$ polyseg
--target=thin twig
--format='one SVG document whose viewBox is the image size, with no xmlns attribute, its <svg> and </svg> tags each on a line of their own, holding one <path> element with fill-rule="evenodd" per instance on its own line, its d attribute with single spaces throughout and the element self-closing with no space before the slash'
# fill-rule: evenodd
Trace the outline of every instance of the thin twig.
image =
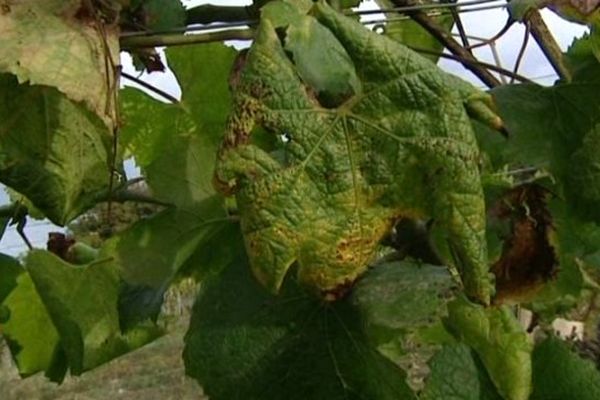
<svg viewBox="0 0 600 400">
<path fill-rule="evenodd" d="M 450 12 L 453 18 L 454 22 L 455 25 L 459 33 L 463 46 L 468 50 L 470 45 L 468 37 L 460 16 L 456 9 L 450 9 Z"/>
<path fill-rule="evenodd" d="M 518 74 L 514 72 L 490 63 L 483 62 L 476 59 L 475 60 L 465 59 L 460 56 L 432 51 L 431 50 L 410 46 L 411 49 L 417 52 L 425 54 L 432 55 L 443 58 L 449 59 L 465 64 L 470 63 L 474 63 L 478 66 L 483 68 L 488 69 L 524 83 L 530 83 L 535 84 L 535 82 L 524 76 Z"/>
<path fill-rule="evenodd" d="M 501 85 L 501 82 L 486 69 L 481 66 L 479 61 L 468 51 L 464 48 L 452 37 L 451 33 L 446 30 L 422 11 L 409 12 L 410 17 L 434 37 L 455 56 L 459 57 L 464 66 L 473 73 L 485 84 L 491 88 Z M 392 0 L 395 5 L 400 6 L 404 6 L 409 5 L 406 0 Z"/>
<path fill-rule="evenodd" d="M 486 40 L 480 42 L 469 47 L 470 50 L 487 45 L 491 44 L 495 42 L 499 39 L 511 28 L 515 21 L 509 18 L 503 28 L 496 34 L 492 37 Z"/>
<path fill-rule="evenodd" d="M 179 103 L 179 100 L 173 96 L 154 86 L 136 77 L 124 72 L 121 72 L 121 76 L 151 91 L 167 100 L 172 103 Z"/>
<path fill-rule="evenodd" d="M 523 42 L 516 60 L 514 68 L 514 73 L 517 74 L 521 63 L 524 57 L 526 48 L 527 48 L 528 43 L 530 34 L 530 24 L 528 20 L 525 24 L 525 30 Z M 514 78 L 515 77 L 511 78 L 511 85 L 514 81 Z"/>
</svg>

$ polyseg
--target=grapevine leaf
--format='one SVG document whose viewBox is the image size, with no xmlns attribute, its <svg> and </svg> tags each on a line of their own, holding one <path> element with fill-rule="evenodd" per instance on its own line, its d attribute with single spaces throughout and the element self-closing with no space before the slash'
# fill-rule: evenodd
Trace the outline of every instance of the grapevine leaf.
<svg viewBox="0 0 600 400">
<path fill-rule="evenodd" d="M 144 0 L 139 9 L 135 11 L 141 14 L 142 25 L 150 31 L 159 31 L 183 27 L 186 23 L 186 19 L 185 8 L 180 0 Z"/>
<path fill-rule="evenodd" d="M 446 269 L 438 266 L 424 265 L 406 261 L 379 265 L 367 274 L 353 290 L 351 301 L 360 314 L 364 325 L 369 326 L 367 334 L 369 339 L 378 350 L 396 363 L 410 368 L 418 362 L 424 363 L 433 352 L 438 343 L 452 340 L 442 325 L 441 318 L 447 315 L 446 304 L 453 294 L 454 283 Z"/>
<path fill-rule="evenodd" d="M 584 34 L 581 38 L 576 39 L 569 48 L 564 58 L 568 61 L 568 65 L 572 72 L 573 77 L 573 81 L 581 81 L 585 82 L 593 81 L 597 82 L 600 78 L 600 32 L 598 27 L 592 27 L 589 33 Z"/>
<path fill-rule="evenodd" d="M 406 384 L 404 372 L 386 359 L 371 346 L 365 336 L 367 325 L 362 323 L 362 313 L 348 300 L 326 305 L 306 293 L 293 279 L 288 280 L 279 297 L 271 296 L 253 280 L 242 254 L 241 243 L 235 249 L 231 243 L 232 250 L 239 256 L 219 277 L 208 281 L 195 305 L 184 352 L 187 373 L 199 381 L 208 395 L 214 400 L 303 399 L 412 399 L 416 398 Z M 372 293 L 368 297 L 376 297 L 378 293 Z"/>
<path fill-rule="evenodd" d="M 463 344 L 447 345 L 434 356 L 429 362 L 431 372 L 426 381 L 426 385 L 420 396 L 420 400 L 501 400 L 501 399 L 483 366 L 469 347 Z"/>
<path fill-rule="evenodd" d="M 547 189 L 537 184 L 524 184 L 506 191 L 489 210 L 490 217 L 500 221 L 488 225 L 489 229 L 505 221 L 510 225 L 508 233 L 500 229 L 497 235 L 504 238 L 504 244 L 501 255 L 494 263 L 491 269 L 495 275 L 496 291 L 494 302 L 500 304 L 512 302 L 521 303 L 531 300 L 548 281 L 555 278 L 558 268 L 559 259 L 556 247 L 556 234 L 547 201 L 551 194 Z"/>
<path fill-rule="evenodd" d="M 390 38 L 413 48 L 437 52 L 441 53 L 444 47 L 440 42 L 416 22 L 408 20 L 401 20 L 394 22 L 395 21 L 386 22 L 383 33 Z M 450 15 L 431 17 L 437 24 L 443 28 L 446 32 L 450 33 L 454 24 L 454 18 Z M 381 9 L 393 9 L 397 5 L 391 0 L 375 0 Z M 425 57 L 435 62 L 440 58 L 434 55 L 425 55 Z M 432 4 L 432 1 L 425 0 L 416 2 L 413 4 Z M 396 13 L 386 13 L 387 16 L 395 18 L 401 15 Z"/>
<path fill-rule="evenodd" d="M 485 149 L 496 169 L 501 169 L 504 164 L 509 169 L 519 170 L 523 167 L 549 171 L 554 179 L 550 186 L 550 192 L 558 195 L 551 195 L 548 203 L 555 235 L 555 247 L 559 263 L 559 271 L 557 280 L 546 286 L 534 301 L 533 308 L 544 313 L 552 313 L 573 306 L 584 282 L 578 263 L 580 258 L 584 256 L 583 250 L 589 254 L 589 249 L 583 249 L 579 244 L 582 231 L 589 231 L 600 218 L 596 205 L 598 197 L 595 156 L 593 149 L 598 130 L 600 105 L 597 94 L 599 87 L 596 81 L 587 82 L 580 81 L 569 84 L 559 84 L 551 88 L 545 88 L 528 85 L 508 86 L 494 90 L 494 97 L 509 133 L 508 141 L 482 142 Z"/>
<path fill-rule="evenodd" d="M 17 281 L 18 277 L 23 271 L 22 267 L 17 260 L 9 256 L 0 253 L 0 305 L 4 300 L 11 292 L 17 285 Z"/>
<path fill-rule="evenodd" d="M 190 207 L 214 194 L 211 182 L 216 153 L 231 104 L 230 94 L 227 85 L 228 76 L 236 54 L 235 50 L 221 44 L 212 44 L 185 48 L 170 48 L 166 52 L 171 67 L 181 85 L 182 99 L 179 104 L 164 104 L 135 89 L 128 88 L 122 91 L 122 115 L 125 122 L 121 137 L 124 145 L 129 149 L 143 169 L 155 197 L 180 207 Z"/>
<path fill-rule="evenodd" d="M 306 85 L 315 91 L 321 102 L 325 104 L 338 104 L 349 96 L 358 93 L 360 89 L 360 83 L 350 59 L 344 48 L 330 31 L 311 17 L 301 15 L 288 26 L 284 49 L 290 53 L 300 76 Z"/>
<path fill-rule="evenodd" d="M 0 76 L 0 133 L 3 139 L 0 145 L 0 181 L 24 195 L 54 223 L 63 225 L 94 205 L 101 195 L 106 195 L 110 177 L 108 163 L 111 138 L 103 124 L 96 116 L 81 105 L 71 101 L 55 89 L 42 86 L 19 85 L 13 76 L 5 74 Z"/>
<path fill-rule="evenodd" d="M 486 308 L 469 302 L 463 298 L 459 298 L 448 305 L 449 315 L 446 321 L 448 328 L 461 340 L 475 350 L 482 361 L 486 369 L 499 392 L 506 400 L 527 400 L 531 392 L 531 361 L 532 343 L 509 308 L 505 306 L 500 307 Z"/>
<path fill-rule="evenodd" d="M 291 0 L 282 0 L 280 1 L 270 1 L 260 9 L 261 17 L 269 19 L 275 27 L 283 28 L 298 21 L 300 19 L 309 11 L 312 6 L 312 0 L 306 0 L 297 1 Z"/>
<path fill-rule="evenodd" d="M 110 259 L 101 259 L 83 266 L 75 266 L 65 262 L 53 254 L 45 251 L 37 250 L 28 253 L 25 264 L 37 291 L 60 336 L 60 340 L 68 361 L 71 373 L 77 375 L 110 360 L 115 357 L 142 345 L 155 338 L 159 331 L 149 325 L 147 329 L 141 326 L 125 334 L 121 334 L 117 305 L 119 282 L 118 269 Z"/>
<path fill-rule="evenodd" d="M 263 17 L 239 84 L 234 108 L 218 160 L 215 179 L 220 190 L 227 194 L 236 193 L 250 263 L 257 278 L 272 291 L 278 290 L 292 262 L 298 260 L 300 280 L 327 295 L 355 280 L 366 268 L 380 240 L 399 216 L 412 217 L 433 216 L 445 230 L 454 249 L 467 293 L 479 302 L 488 303 L 491 291 L 487 269 L 484 202 L 477 164 L 478 150 L 465 105 L 481 94 L 471 86 L 441 71 L 432 63 L 398 43 L 367 30 L 358 23 L 335 12 L 321 1 L 311 12 L 337 39 L 347 52 L 361 81 L 362 90 L 334 109 L 321 106 L 299 80 L 297 70 L 284 51 L 278 35 L 268 19 Z M 254 125 L 260 125 L 275 134 L 287 137 L 282 157 L 277 158 L 251 142 Z"/>
<path fill-rule="evenodd" d="M 584 137 L 580 147 L 570 156 L 570 167 L 567 172 L 568 178 L 566 190 L 571 193 L 577 193 L 572 197 L 573 205 L 574 209 L 584 209 L 589 213 L 594 215 L 596 221 L 600 221 L 600 211 L 597 211 L 597 205 L 600 200 L 600 156 L 597 150 L 600 146 L 600 123 L 592 128 Z"/>
<path fill-rule="evenodd" d="M 120 267 L 120 276 L 123 282 L 119 303 L 119 307 L 123 328 L 149 318 L 155 318 L 160 308 L 164 292 L 179 270 L 195 252 L 218 252 L 208 246 L 215 236 L 219 235 L 225 227 L 231 224 L 227 219 L 219 197 L 214 196 L 201 203 L 196 207 L 184 209 L 174 208 L 167 209 L 152 217 L 138 222 L 132 227 L 105 243 L 102 253 L 113 258 Z"/>
<path fill-rule="evenodd" d="M 553 217 L 553 223 L 555 231 L 553 242 L 556 249 L 559 263 L 558 275 L 554 281 L 544 287 L 528 306 L 539 315 L 553 320 L 557 313 L 561 313 L 573 307 L 581 294 L 584 283 L 584 278 L 579 263 L 588 256 L 597 251 L 600 241 L 597 224 L 587 221 L 583 221 L 577 215 L 573 215 L 562 199 L 552 199 L 549 203 L 549 209 Z"/>
<path fill-rule="evenodd" d="M 594 214 L 598 209 L 588 203 L 595 201 L 594 155 L 585 153 L 585 141 L 592 145 L 598 130 L 600 103 L 597 94 L 600 84 L 590 82 L 586 83 L 578 82 L 570 84 L 560 84 L 551 88 L 545 88 L 533 85 L 504 86 L 493 91 L 498 108 L 510 135 L 509 140 L 504 144 L 505 149 L 493 148 L 488 151 L 500 153 L 505 163 L 511 161 L 513 165 L 531 166 L 540 168 L 547 167 L 563 186 L 568 201 L 578 205 L 581 201 L 581 207 L 577 206 L 579 214 L 586 218 L 592 217 L 600 220 L 600 216 Z M 581 178 L 586 179 L 585 183 L 592 186 L 581 192 Z M 572 163 L 580 161 L 582 165 L 574 166 Z"/>
<path fill-rule="evenodd" d="M 592 362 L 582 359 L 570 350 L 567 344 L 559 339 L 550 337 L 536 347 L 533 353 L 533 375 L 534 389 L 531 400 L 545 400 L 549 399 L 562 400 L 574 399 L 583 400 L 590 400 L 600 398 L 600 373 Z"/>
<path fill-rule="evenodd" d="M 72 100 L 85 103 L 93 112 L 107 123 L 113 121 L 114 117 L 109 111 L 113 102 L 112 95 L 115 85 L 111 62 L 118 65 L 118 32 L 114 27 L 103 25 L 95 20 L 95 11 L 87 9 L 88 2 L 82 2 L 78 0 L 42 0 L 22 2 L 4 2 L 0 14 L 0 72 L 8 72 L 17 76 L 19 83 L 28 81 L 32 84 L 55 87 Z"/>
<path fill-rule="evenodd" d="M 16 277 L 16 286 L 8 295 L 1 304 L 8 310 L 8 320 L 4 323 L 0 323 L 0 330 L 8 345 L 20 373 L 24 377 L 29 376 L 41 371 L 46 371 L 52 380 L 61 381 L 65 375 L 67 365 L 63 358 L 62 348 L 59 341 L 59 335 L 45 307 L 36 290 L 29 274 L 19 266 L 21 270 Z M 6 272 L 3 264 L 2 273 Z M 62 373 L 56 371 L 62 369 Z"/>
</svg>

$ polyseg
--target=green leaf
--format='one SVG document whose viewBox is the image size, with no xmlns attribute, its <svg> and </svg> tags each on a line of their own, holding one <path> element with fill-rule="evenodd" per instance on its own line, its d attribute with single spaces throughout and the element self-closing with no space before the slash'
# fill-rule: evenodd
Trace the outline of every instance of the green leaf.
<svg viewBox="0 0 600 400">
<path fill-rule="evenodd" d="M 71 373 L 78 375 L 148 342 L 157 336 L 159 330 L 149 325 L 147 330 L 142 327 L 127 334 L 121 334 L 117 305 L 119 282 L 118 270 L 110 259 L 101 259 L 83 266 L 68 264 L 53 254 L 45 251 L 36 250 L 28 253 L 25 264 L 37 291 L 60 336 L 61 344 L 66 354 Z"/>
<path fill-rule="evenodd" d="M 172 208 L 165 210 L 150 218 L 142 220 L 127 230 L 105 243 L 101 252 L 102 256 L 111 257 L 119 266 L 119 275 L 123 281 L 119 298 L 119 307 L 123 328 L 148 318 L 154 319 L 158 313 L 166 289 L 189 258 L 196 253 L 219 253 L 219 248 L 227 238 L 219 236 L 231 223 L 227 218 L 220 199 L 215 196 L 204 201 L 194 208 L 184 209 Z M 200 275 L 201 266 L 189 266 L 188 269 L 197 269 Z M 213 241 L 216 236 L 221 238 L 216 245 Z"/>
<path fill-rule="evenodd" d="M 1 304 L 8 310 L 8 321 L 0 325 L 0 330 L 9 347 L 20 374 L 25 377 L 41 371 L 46 371 L 54 381 L 61 381 L 66 371 L 67 364 L 61 359 L 62 351 L 59 341 L 59 335 L 41 299 L 36 290 L 29 274 L 22 270 L 16 278 L 16 286 L 4 300 Z M 49 373 L 62 363 L 62 373 Z"/>
<path fill-rule="evenodd" d="M 260 8 L 260 13 L 262 18 L 265 18 L 270 20 L 276 28 L 284 28 L 296 22 L 306 14 L 312 7 L 312 0 L 291 0 L 271 1 L 267 0 L 267 4 Z"/>
<path fill-rule="evenodd" d="M 313 18 L 306 16 L 301 16 L 287 28 L 287 35 L 284 48 L 291 53 L 291 58 L 297 67 L 299 75 L 306 85 L 315 91 L 321 101 L 329 105 L 338 105 L 350 96 L 361 91 L 360 83 L 348 54 L 332 33 Z"/>
<path fill-rule="evenodd" d="M 241 246 L 231 243 L 232 249 L 237 254 L 236 260 L 219 278 L 208 281 L 195 305 L 184 352 L 187 373 L 198 380 L 212 400 L 313 399 L 390 399 L 399 400 L 416 398 L 405 382 L 405 374 L 370 345 L 365 333 L 367 326 L 362 321 L 362 314 L 349 300 L 326 305 L 310 296 L 291 279 L 278 297 L 273 297 L 256 284 L 243 257 Z"/>
<path fill-rule="evenodd" d="M 431 372 L 426 381 L 426 385 L 419 398 L 423 400 L 501 400 L 501 399 L 483 366 L 469 347 L 463 344 L 458 344 L 443 347 L 429 362 Z"/>
<path fill-rule="evenodd" d="M 556 338 L 551 337 L 537 346 L 533 354 L 533 374 L 534 390 L 530 400 L 568 400 L 572 399 L 589 400 L 600 398 L 600 374 L 592 361 L 582 359 L 570 350 L 566 343 Z"/>
<path fill-rule="evenodd" d="M 455 284 L 446 268 L 406 261 L 379 265 L 367 274 L 353 290 L 351 302 L 360 314 L 364 325 L 369 327 L 367 337 L 380 352 L 398 364 L 402 365 L 414 363 L 419 357 L 423 363 L 433 352 L 437 344 L 453 340 L 442 325 L 441 318 L 447 315 L 446 304 L 452 297 Z"/>
<path fill-rule="evenodd" d="M 12 257 L 0 253 L 0 305 L 17 285 L 17 280 L 19 275 L 24 271 L 22 267 L 18 261 Z"/>
<path fill-rule="evenodd" d="M 367 268 L 381 239 L 399 217 L 433 217 L 444 230 L 455 251 L 467 293 L 479 302 L 488 303 L 491 289 L 487 271 L 484 200 L 478 169 L 478 150 L 465 104 L 477 97 L 483 98 L 475 88 L 439 70 L 434 64 L 390 39 L 375 34 L 356 22 L 337 13 L 320 1 L 312 11 L 319 23 L 333 34 L 349 54 L 363 89 L 337 108 L 325 108 L 311 95 L 298 77 L 298 70 L 287 56 L 276 32 L 268 19 L 263 18 L 240 81 L 235 105 L 217 163 L 215 181 L 223 193 L 236 195 L 251 266 L 258 279 L 272 291 L 278 290 L 292 262 L 298 261 L 299 279 L 326 295 L 353 281 Z M 277 136 L 287 136 L 282 158 L 277 158 L 252 143 L 252 131 L 258 124 Z"/>
<path fill-rule="evenodd" d="M 600 221 L 600 211 L 597 206 L 600 201 L 600 155 L 597 150 L 600 148 L 600 123 L 592 128 L 583 138 L 580 148 L 573 153 L 570 158 L 570 166 L 566 173 L 568 177 L 566 184 L 566 191 L 572 194 L 573 208 L 580 210 L 586 210 L 588 214 L 592 216 L 595 221 Z"/>
<path fill-rule="evenodd" d="M 444 48 L 440 42 L 416 22 L 408 20 L 399 20 L 401 21 L 389 22 L 385 22 L 383 34 L 405 45 L 416 49 L 437 52 L 441 53 Z M 450 33 L 454 24 L 454 18 L 450 15 L 443 15 L 445 16 L 429 17 L 447 32 Z M 397 6 L 392 0 L 375 0 L 381 9 L 392 9 Z M 436 63 L 439 57 L 434 55 L 423 55 L 427 58 Z M 402 15 L 397 13 L 385 13 L 390 18 L 396 18 Z M 414 4 L 433 4 L 432 1 L 425 0 L 416 2 Z"/>
<path fill-rule="evenodd" d="M 593 204 L 596 194 L 595 161 L 593 152 L 584 148 L 596 142 L 600 111 L 600 101 L 597 95 L 600 88 L 598 83 L 590 82 L 577 82 L 569 84 L 559 84 L 551 88 L 545 88 L 534 85 L 503 86 L 493 91 L 498 108 L 510 135 L 508 141 L 495 147 L 485 149 L 500 162 L 549 169 L 562 186 L 562 191 L 575 212 L 584 218 L 594 218 L 600 221 L 600 215 Z"/>
<path fill-rule="evenodd" d="M 0 36 L 0 73 L 7 72 L 16 75 L 20 83 L 27 81 L 35 85 L 54 86 L 72 100 L 86 103 L 87 107 L 107 123 L 115 120 L 110 110 L 113 101 L 112 94 L 115 83 L 111 64 L 119 65 L 118 44 L 118 30 L 106 24 L 101 31 L 94 20 L 94 11 L 85 9 L 87 4 L 77 0 L 46 0 L 42 1 L 12 2 L 4 4 L 0 17 L 2 32 Z M 106 60 L 112 58 L 112 63 Z M 0 109 L 6 108 L 1 104 Z"/>
<path fill-rule="evenodd" d="M 533 349 L 532 343 L 509 308 L 505 306 L 487 308 L 471 303 L 463 298 L 459 298 L 448 305 L 449 315 L 446 321 L 448 328 L 461 340 L 476 351 L 500 394 L 507 400 L 527 400 L 531 392 L 531 353 Z"/>
<path fill-rule="evenodd" d="M 0 134 L 3 139 L 0 145 L 0 181 L 24 195 L 54 223 L 64 225 L 95 204 L 99 197 L 106 194 L 110 177 L 108 163 L 111 138 L 102 122 L 96 116 L 81 105 L 69 100 L 55 89 L 42 86 L 19 85 L 15 77 L 5 74 L 0 76 Z"/>
<path fill-rule="evenodd" d="M 184 48 L 169 48 L 166 53 L 171 67 L 181 85 L 182 99 L 180 104 L 164 104 L 135 89 L 128 88 L 122 91 L 122 115 L 125 123 L 121 138 L 125 147 L 132 153 L 143 170 L 155 197 L 180 207 L 189 207 L 202 201 L 215 193 L 211 183 L 213 169 L 217 150 L 231 105 L 227 81 L 236 54 L 235 50 L 221 44 L 211 44 Z"/>
<path fill-rule="evenodd" d="M 573 77 L 573 81 L 580 81 L 584 82 L 597 81 L 600 79 L 600 30 L 596 27 L 592 27 L 589 33 L 584 34 L 581 38 L 575 39 L 565 54 L 565 58 L 572 73 Z"/>
<path fill-rule="evenodd" d="M 143 16 L 143 23 L 144 27 L 151 31 L 158 31 L 179 28 L 186 25 L 186 19 L 185 8 L 180 0 L 145 0 L 141 6 L 141 12 Z"/>
</svg>

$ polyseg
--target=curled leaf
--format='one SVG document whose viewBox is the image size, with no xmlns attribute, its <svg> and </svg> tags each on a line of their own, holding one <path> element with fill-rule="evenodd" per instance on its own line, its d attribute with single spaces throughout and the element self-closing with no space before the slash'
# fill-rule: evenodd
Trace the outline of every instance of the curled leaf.
<svg viewBox="0 0 600 400">
<path fill-rule="evenodd" d="M 290 266 L 297 260 L 300 280 L 333 300 L 355 281 L 373 258 L 379 242 L 400 217 L 433 217 L 444 229 L 455 250 L 467 294 L 478 302 L 488 303 L 491 291 L 488 275 L 484 205 L 478 166 L 479 154 L 465 104 L 477 98 L 478 90 L 441 71 L 432 63 L 398 43 L 369 31 L 356 22 L 337 13 L 323 2 L 318 2 L 311 11 L 313 22 L 332 34 L 327 36 L 348 55 L 348 63 L 344 68 L 352 67 L 361 83 L 353 86 L 355 93 L 331 103 L 322 104 L 298 76 L 303 76 L 295 60 L 302 58 L 295 54 L 291 60 L 281 39 L 281 29 L 276 30 L 270 18 L 263 17 L 237 88 L 234 107 L 217 162 L 215 184 L 224 194 L 236 194 L 246 245 L 254 273 L 263 284 L 274 291 L 278 291 Z M 265 129 L 280 139 L 280 149 L 272 154 L 253 141 L 257 127 Z M 323 53 L 324 65 L 332 54 Z M 296 43 L 300 54 L 306 49 Z"/>
<path fill-rule="evenodd" d="M 546 205 L 546 199 L 549 193 L 544 187 L 534 184 L 527 184 L 510 190 L 500 198 L 490 212 L 497 219 L 510 221 L 510 233 L 504 240 L 502 255 L 492 266 L 492 271 L 496 278 L 496 295 L 494 301 L 499 304 L 512 301 L 523 302 L 532 297 L 545 283 L 556 275 L 558 264 L 556 252 L 551 242 L 554 231 L 550 213 Z"/>
</svg>

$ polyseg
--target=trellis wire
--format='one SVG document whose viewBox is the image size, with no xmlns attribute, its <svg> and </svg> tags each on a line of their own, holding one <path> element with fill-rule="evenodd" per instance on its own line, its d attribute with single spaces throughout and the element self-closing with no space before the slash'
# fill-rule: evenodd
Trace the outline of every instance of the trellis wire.
<svg viewBox="0 0 600 400">
<path fill-rule="evenodd" d="M 465 13 L 495 9 L 506 8 L 507 4 L 497 0 L 470 0 L 462 2 L 426 4 L 389 8 L 374 10 L 358 10 L 347 14 L 360 16 L 395 13 L 407 13 L 415 11 L 426 11 L 429 16 L 449 15 L 449 9 L 455 9 L 459 13 Z M 130 37 L 146 36 L 192 32 L 210 31 L 242 27 L 257 24 L 259 20 L 243 20 L 245 21 L 222 23 L 215 23 L 203 25 L 196 25 L 184 26 L 166 30 L 154 31 L 124 32 L 119 36 L 123 38 Z M 360 21 L 365 25 L 370 25 L 378 23 L 399 21 L 409 19 L 409 16 L 400 16 L 380 20 L 370 21 Z M 476 7 L 472 7 L 490 3 L 496 3 L 498 4 Z M 432 12 L 430 10 L 442 9 L 440 11 Z"/>
</svg>

